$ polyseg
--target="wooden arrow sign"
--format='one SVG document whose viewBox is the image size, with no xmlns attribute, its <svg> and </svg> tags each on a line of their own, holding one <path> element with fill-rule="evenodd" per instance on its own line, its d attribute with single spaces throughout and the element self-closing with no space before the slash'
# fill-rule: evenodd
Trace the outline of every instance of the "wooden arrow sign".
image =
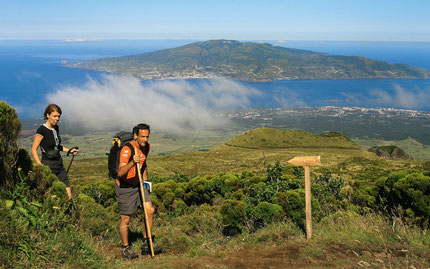
<svg viewBox="0 0 430 269">
<path fill-rule="evenodd" d="M 298 157 L 295 157 L 287 162 L 297 166 L 304 166 L 305 174 L 305 192 L 306 214 L 306 229 L 307 239 L 311 239 L 312 235 L 312 228 L 311 205 L 311 191 L 310 170 L 310 166 L 317 166 L 321 165 L 320 156 L 302 156 Z"/>
<path fill-rule="evenodd" d="M 287 162 L 289 163 L 298 166 L 317 166 L 321 165 L 320 158 L 320 156 L 302 156 L 298 157 L 295 157 L 292 159 Z"/>
</svg>

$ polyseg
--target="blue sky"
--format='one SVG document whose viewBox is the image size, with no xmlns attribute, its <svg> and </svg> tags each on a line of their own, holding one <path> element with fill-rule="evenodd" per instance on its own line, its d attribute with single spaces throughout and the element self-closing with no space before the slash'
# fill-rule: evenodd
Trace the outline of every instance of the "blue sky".
<svg viewBox="0 0 430 269">
<path fill-rule="evenodd" d="M 430 0 L 312 0 L 267 0 L 263 1 L 249 0 L 162 0 L 158 1 L 134 0 L 75 0 L 71 1 L 53 0 L 0 0 L 0 39 L 163 39 L 167 38 L 180 39 L 216 39 L 221 38 L 243 40 L 343 40 L 366 41 L 430 41 Z"/>
</svg>

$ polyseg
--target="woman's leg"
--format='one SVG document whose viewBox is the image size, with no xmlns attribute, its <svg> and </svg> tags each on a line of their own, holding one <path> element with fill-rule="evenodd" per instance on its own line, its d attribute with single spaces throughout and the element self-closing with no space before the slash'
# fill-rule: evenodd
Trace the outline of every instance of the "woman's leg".
<svg viewBox="0 0 430 269">
<path fill-rule="evenodd" d="M 72 194 L 71 189 L 70 187 L 66 187 L 66 189 L 68 196 L 68 200 L 69 202 L 72 198 Z"/>
</svg>

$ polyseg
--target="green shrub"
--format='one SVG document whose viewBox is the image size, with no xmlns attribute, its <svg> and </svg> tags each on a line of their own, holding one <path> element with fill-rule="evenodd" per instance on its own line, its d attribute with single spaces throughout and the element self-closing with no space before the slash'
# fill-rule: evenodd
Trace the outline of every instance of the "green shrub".
<svg viewBox="0 0 430 269">
<path fill-rule="evenodd" d="M 17 156 L 17 161 L 16 165 L 21 172 L 26 176 L 27 176 L 32 168 L 32 161 L 27 150 L 22 148 L 21 147 L 18 151 Z"/>
<path fill-rule="evenodd" d="M 37 164 L 35 163 L 32 168 L 32 170 L 27 179 L 27 183 L 29 187 L 32 192 L 33 197 L 38 198 L 43 196 L 52 185 L 55 180 L 58 180 L 56 176 L 52 174 L 51 170 L 48 166 L 42 165 Z"/>
<path fill-rule="evenodd" d="M 216 194 L 213 190 L 214 186 L 212 182 L 208 176 L 204 177 L 196 177 L 192 179 L 188 182 L 184 197 L 184 201 L 189 205 L 198 205 L 206 203 L 211 205 Z"/>
<path fill-rule="evenodd" d="M 223 187 L 220 191 L 217 192 L 223 196 L 225 196 L 226 193 L 236 191 L 241 187 L 241 181 L 238 175 L 230 172 L 227 173 L 219 175 L 220 178 L 223 184 L 224 189 Z M 222 185 L 217 185 L 220 186 Z"/>
<path fill-rule="evenodd" d="M 400 179 L 394 184 L 393 189 L 393 196 L 396 202 L 404 208 L 407 209 L 406 213 L 407 213 L 406 217 L 413 223 L 418 223 L 422 224 L 429 225 L 430 211 L 430 177 L 425 176 L 421 173 L 412 173 Z"/>
<path fill-rule="evenodd" d="M 266 171 L 267 181 L 273 181 L 277 182 L 284 179 L 282 172 L 284 169 L 284 167 L 280 165 L 279 161 L 276 161 L 274 165 L 269 165 L 271 164 L 266 165 Z"/>
<path fill-rule="evenodd" d="M 247 200 L 248 200 L 250 204 L 256 205 L 264 201 L 267 202 L 272 203 L 275 197 L 276 193 L 276 186 L 277 185 L 264 182 L 259 182 L 259 183 L 251 185 L 246 191 L 247 196 Z"/>
<path fill-rule="evenodd" d="M 91 235 L 96 236 L 103 236 L 109 231 L 115 230 L 116 224 L 117 215 L 113 212 L 104 208 L 103 206 L 99 204 L 91 197 L 85 194 L 81 193 L 78 196 L 77 203 L 80 214 L 80 226 L 79 226 L 82 230 L 90 232 Z"/>
<path fill-rule="evenodd" d="M 85 194 L 91 197 L 99 204 L 105 207 L 107 207 L 111 205 L 115 202 L 116 193 L 115 192 L 115 182 L 111 180 L 107 179 L 99 181 L 85 185 L 81 190 L 81 193 Z"/>
<path fill-rule="evenodd" d="M 187 235 L 192 236 L 208 238 L 215 238 L 220 235 L 221 225 L 220 219 L 220 214 L 218 210 L 211 206 L 207 204 L 203 204 L 199 206 L 194 205 L 191 207 L 186 209 L 188 213 L 171 219 L 169 223 L 175 227 L 180 227 L 181 231 Z"/>
<path fill-rule="evenodd" d="M 177 187 L 174 192 L 175 198 L 183 199 L 185 192 L 185 190 L 181 187 Z"/>
<path fill-rule="evenodd" d="M 0 185 L 13 186 L 16 178 L 17 168 L 16 164 L 18 151 L 18 147 L 16 142 L 21 128 L 21 123 L 14 109 L 9 106 L 6 102 L 2 101 L 0 103 L 0 172 Z"/>
<path fill-rule="evenodd" d="M 244 191 L 245 190 L 241 189 L 237 191 L 232 194 L 230 198 L 236 200 L 244 200 L 246 197 L 244 193 Z"/>
<path fill-rule="evenodd" d="M 164 194 L 162 198 L 163 203 L 165 208 L 170 209 L 172 208 L 175 197 L 175 194 L 172 192 L 171 191 L 164 193 Z"/>
<path fill-rule="evenodd" d="M 276 199 L 276 203 L 281 206 L 286 216 L 294 222 L 300 227 L 304 229 L 305 225 L 306 215 L 305 207 L 306 209 L 305 198 L 305 190 L 301 189 L 297 189 L 295 190 L 289 190 L 279 193 Z M 319 221 L 321 217 L 320 206 L 318 201 L 313 196 L 311 200 L 312 212 L 312 218 Z"/>
<path fill-rule="evenodd" d="M 174 202 L 174 206 L 173 204 L 174 210 L 174 215 L 176 216 L 180 216 L 184 214 L 187 211 L 188 207 L 184 201 L 180 199 L 175 199 Z"/>
<path fill-rule="evenodd" d="M 220 211 L 222 220 L 223 230 L 224 235 L 234 235 L 240 233 L 242 229 L 246 219 L 246 203 L 242 201 L 234 200 L 226 200 L 222 203 Z"/>
<path fill-rule="evenodd" d="M 49 195 L 58 197 L 62 203 L 66 202 L 68 199 L 68 197 L 65 184 L 61 182 L 57 179 L 52 184 L 52 185 L 48 191 L 48 193 Z"/>
<path fill-rule="evenodd" d="M 249 215 L 251 216 L 248 218 L 252 220 L 254 224 L 254 228 L 259 228 L 271 223 L 275 220 L 279 218 L 282 211 L 282 207 L 276 204 L 269 203 L 264 201 L 260 203 L 255 207 L 252 207 L 252 209 Z"/>
<path fill-rule="evenodd" d="M 155 193 L 153 191 L 150 195 L 150 198 L 152 203 L 155 208 L 158 208 L 159 202 L 159 201 Z"/>
<path fill-rule="evenodd" d="M 330 173 L 326 173 L 315 178 L 311 188 L 312 196 L 316 198 L 319 202 L 325 215 L 335 212 L 344 207 L 343 202 L 345 197 L 342 189 L 345 185 L 343 179 L 338 177 L 334 179 Z"/>
<path fill-rule="evenodd" d="M 375 181 L 366 182 L 362 181 L 357 181 L 354 185 L 354 191 L 352 198 L 354 203 L 363 209 L 370 208 L 375 210 L 379 210 L 385 214 L 394 217 L 403 217 L 409 223 L 418 224 L 428 228 L 430 215 L 430 177 L 413 170 L 405 170 L 399 172 L 393 173 L 386 177 L 382 177 Z"/>
<path fill-rule="evenodd" d="M 173 203 L 175 199 L 175 197 L 182 199 L 183 196 L 185 192 L 182 187 L 181 183 L 179 184 L 172 180 L 168 180 L 168 181 L 162 183 L 154 184 L 153 189 L 153 193 L 157 198 L 157 202 L 158 210 L 161 212 L 165 212 L 165 210 L 170 210 L 170 211 L 174 210 L 173 205 Z M 161 202 L 162 204 L 164 206 L 161 206 Z"/>
<path fill-rule="evenodd" d="M 294 188 L 298 185 L 290 183 L 296 180 L 284 180 L 277 182 L 275 181 L 261 182 L 251 185 L 245 189 L 246 196 L 247 195 L 246 199 L 250 204 L 257 205 L 262 202 L 274 203 L 277 194 L 283 191 L 290 190 L 292 186 Z"/>
</svg>

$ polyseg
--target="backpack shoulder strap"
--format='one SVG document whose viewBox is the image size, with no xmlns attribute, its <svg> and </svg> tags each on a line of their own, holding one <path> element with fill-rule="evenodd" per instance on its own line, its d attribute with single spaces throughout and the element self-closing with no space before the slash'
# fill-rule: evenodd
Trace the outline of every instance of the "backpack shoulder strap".
<svg viewBox="0 0 430 269">
<path fill-rule="evenodd" d="M 150 145 L 151 144 L 147 143 L 146 144 L 144 151 L 145 156 L 147 157 L 148 154 L 150 150 Z"/>
<path fill-rule="evenodd" d="M 129 142 L 127 143 L 123 146 L 123 147 L 127 146 L 130 150 L 131 152 L 131 156 L 130 154 L 129 162 L 133 157 L 133 156 L 135 153 L 134 147 L 132 146 L 130 142 Z"/>
</svg>

